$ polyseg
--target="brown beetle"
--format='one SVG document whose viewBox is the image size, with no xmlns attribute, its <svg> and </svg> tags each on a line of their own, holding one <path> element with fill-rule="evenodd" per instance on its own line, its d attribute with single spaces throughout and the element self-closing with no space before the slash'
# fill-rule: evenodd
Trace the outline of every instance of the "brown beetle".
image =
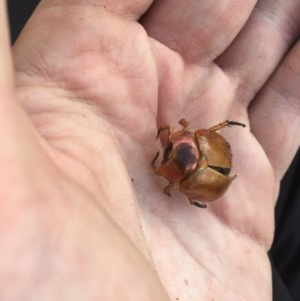
<svg viewBox="0 0 300 301">
<path fill-rule="evenodd" d="M 164 188 L 164 193 L 170 196 L 170 191 L 177 183 L 180 191 L 188 197 L 190 203 L 201 208 L 207 208 L 203 202 L 210 202 L 222 196 L 229 186 L 231 182 L 237 175 L 231 173 L 231 166 L 232 156 L 229 143 L 219 134 L 215 132 L 224 127 L 234 125 L 245 127 L 242 123 L 227 120 L 219 124 L 208 129 L 198 129 L 194 132 L 189 131 L 189 124 L 187 120 L 182 119 L 178 122 L 183 128 L 176 132 L 171 126 L 163 126 L 158 129 L 157 139 L 162 131 L 167 130 L 167 144 L 163 154 L 162 160 L 160 166 L 155 165 L 159 155 L 159 151 L 152 161 L 151 165 L 155 173 L 160 176 L 164 176 L 170 183 Z"/>
</svg>

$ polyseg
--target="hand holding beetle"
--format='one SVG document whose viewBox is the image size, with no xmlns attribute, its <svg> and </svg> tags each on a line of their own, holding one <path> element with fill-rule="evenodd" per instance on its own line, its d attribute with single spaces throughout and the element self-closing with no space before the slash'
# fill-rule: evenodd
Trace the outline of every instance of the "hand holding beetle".
<svg viewBox="0 0 300 301">
<path fill-rule="evenodd" d="M 0 47 L 1 137 L 0 159 L 2 164 L 1 193 L 1 290 L 3 300 L 24 300 L 30 298 L 41 300 L 236 300 L 271 300 L 271 274 L 267 254 L 273 239 L 273 211 L 280 181 L 299 144 L 299 98 L 300 50 L 299 43 L 290 48 L 299 35 L 300 21 L 299 1 L 258 1 L 254 10 L 255 0 L 226 1 L 221 3 L 197 1 L 156 1 L 66 0 L 63 5 L 57 0 L 42 0 L 13 49 L 13 66 L 10 59 L 8 41 L 2 38 Z M 157 148 L 155 137 L 158 127 L 167 124 L 174 124 L 182 117 L 189 119 L 192 128 L 208 128 L 227 119 L 246 123 L 246 129 L 222 129 L 222 133 L 232 147 L 234 171 L 239 175 L 223 196 L 203 210 L 188 205 L 181 194 L 174 192 L 171 199 L 160 191 L 165 181 L 154 176 L 149 165 Z M 5 11 L 2 1 L 0 19 L 3 24 Z M 5 25 L 1 24 L 1 38 L 6 36 Z M 13 277 L 13 283 L 6 282 Z"/>
</svg>

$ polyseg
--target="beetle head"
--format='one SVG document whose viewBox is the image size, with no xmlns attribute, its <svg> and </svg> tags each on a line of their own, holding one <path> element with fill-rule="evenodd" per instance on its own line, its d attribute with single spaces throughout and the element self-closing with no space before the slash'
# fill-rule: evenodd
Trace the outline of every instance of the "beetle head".
<svg viewBox="0 0 300 301">
<path fill-rule="evenodd" d="M 199 152 L 192 133 L 185 131 L 179 131 L 172 134 L 168 137 L 167 145 L 165 149 L 163 154 L 163 158 L 161 162 L 160 169 L 161 174 L 171 181 L 174 182 L 178 181 L 184 178 L 192 172 L 196 168 L 199 157 Z"/>
</svg>

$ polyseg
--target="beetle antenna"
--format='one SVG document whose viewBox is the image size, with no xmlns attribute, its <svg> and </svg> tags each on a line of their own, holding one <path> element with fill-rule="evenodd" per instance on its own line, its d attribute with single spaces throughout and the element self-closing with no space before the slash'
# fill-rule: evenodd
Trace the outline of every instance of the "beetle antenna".
<svg viewBox="0 0 300 301">
<path fill-rule="evenodd" d="M 185 118 L 181 118 L 183 119 L 180 119 L 178 123 L 183 127 L 182 129 L 183 131 L 187 131 L 189 127 L 189 123 Z"/>
</svg>

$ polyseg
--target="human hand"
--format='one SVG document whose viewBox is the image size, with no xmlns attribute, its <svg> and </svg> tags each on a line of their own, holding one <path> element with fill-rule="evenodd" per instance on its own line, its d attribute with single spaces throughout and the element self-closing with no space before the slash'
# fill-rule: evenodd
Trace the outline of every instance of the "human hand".
<svg viewBox="0 0 300 301">
<path fill-rule="evenodd" d="M 5 217 L 1 231 L 7 245 L 0 265 L 6 268 L 4 275 L 17 275 L 14 285 L 5 289 L 7 293 L 16 292 L 22 296 L 33 294 L 42 300 L 67 299 L 140 300 L 167 300 L 164 289 L 172 300 L 271 300 L 271 279 L 267 252 L 272 241 L 273 227 L 273 211 L 280 180 L 299 144 L 296 134 L 299 122 L 297 73 L 299 69 L 297 44 L 280 64 L 280 62 L 298 33 L 297 1 L 289 1 L 280 5 L 261 1 L 248 19 L 255 1 L 228 2 L 225 6 L 195 2 L 158 1 L 149 9 L 150 1 L 115 3 L 111 1 L 65 1 L 64 6 L 54 0 L 42 2 L 14 47 L 16 101 L 11 100 L 1 109 L 3 138 L 1 158 L 5 173 L 2 178 L 2 199 L 8 200 L 1 212 Z M 238 176 L 224 196 L 203 210 L 190 206 L 183 195 L 174 192 L 171 200 L 161 192 L 166 182 L 152 174 L 150 163 L 157 150 L 155 139 L 157 127 L 165 123 L 174 124 L 182 117 L 186 117 L 194 127 L 209 127 L 227 118 L 247 123 L 247 129 L 229 129 L 222 131 L 233 147 L 234 171 Z M 11 99 L 13 94 L 5 92 L 10 80 L 2 70 L 3 95 Z"/>
</svg>

